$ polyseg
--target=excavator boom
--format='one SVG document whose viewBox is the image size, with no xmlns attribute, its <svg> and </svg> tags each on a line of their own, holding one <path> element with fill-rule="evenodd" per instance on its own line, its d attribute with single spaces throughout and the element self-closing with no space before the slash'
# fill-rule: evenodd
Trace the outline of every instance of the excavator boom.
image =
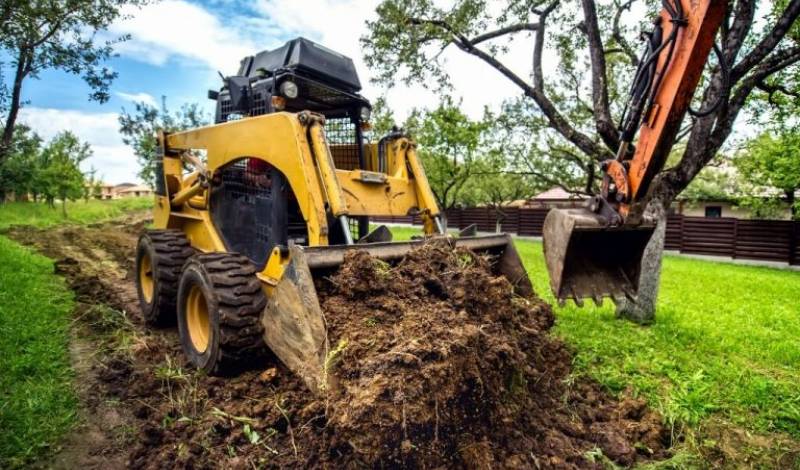
<svg viewBox="0 0 800 470">
<path fill-rule="evenodd" d="M 603 297 L 636 299 L 642 255 L 655 229 L 655 223 L 644 218 L 642 212 L 652 180 L 664 166 L 689 107 L 714 43 L 715 36 L 724 18 L 727 2 L 712 0 L 662 0 L 663 9 L 657 18 L 635 76 L 630 99 L 620 126 L 621 142 L 616 158 L 602 163 L 604 177 L 602 193 L 591 199 L 585 209 L 552 210 L 546 219 L 543 232 L 545 256 L 553 291 L 560 303 L 570 297 L 582 306 L 582 298 L 592 298 L 599 305 Z M 639 138 L 632 153 L 633 141 L 638 132 Z"/>
</svg>

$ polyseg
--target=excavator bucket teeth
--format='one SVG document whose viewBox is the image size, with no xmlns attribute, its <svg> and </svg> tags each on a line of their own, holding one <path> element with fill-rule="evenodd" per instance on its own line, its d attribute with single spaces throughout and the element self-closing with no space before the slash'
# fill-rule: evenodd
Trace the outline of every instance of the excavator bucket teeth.
<svg viewBox="0 0 800 470">
<path fill-rule="evenodd" d="M 654 231 L 654 225 L 620 226 L 608 226 L 605 218 L 585 209 L 554 209 L 549 212 L 544 224 L 543 234 L 545 259 L 551 283 L 551 288 L 559 303 L 571 298 L 579 305 L 583 305 L 583 299 L 590 299 L 599 305 L 604 297 L 609 297 L 616 301 L 626 298 L 635 300 L 637 294 L 641 268 L 641 261 L 646 247 Z"/>
<path fill-rule="evenodd" d="M 342 264 L 348 251 L 359 250 L 368 252 L 371 256 L 389 262 L 398 261 L 414 248 L 422 244 L 424 239 L 405 242 L 385 242 L 311 247 L 291 246 L 290 251 L 290 261 L 281 279 L 274 288 L 263 316 L 264 340 L 276 356 L 290 369 L 299 375 L 310 390 L 319 394 L 331 386 L 330 378 L 326 376 L 324 364 L 330 348 L 327 332 L 325 317 L 320 305 L 314 283 L 314 277 L 328 275 Z M 530 296 L 533 292 L 530 281 L 509 235 L 499 235 L 457 238 L 449 238 L 450 245 L 469 249 L 476 253 L 493 255 L 495 261 L 494 268 L 497 274 L 505 276 L 520 296 Z"/>
</svg>

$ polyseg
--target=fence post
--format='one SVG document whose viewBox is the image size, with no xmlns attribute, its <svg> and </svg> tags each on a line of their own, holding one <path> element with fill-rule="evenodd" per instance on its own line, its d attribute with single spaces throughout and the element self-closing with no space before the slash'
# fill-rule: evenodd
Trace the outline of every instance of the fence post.
<svg viewBox="0 0 800 470">
<path fill-rule="evenodd" d="M 800 244 L 800 221 L 793 221 L 792 224 L 791 236 L 789 242 L 789 248 L 788 263 L 791 265 L 796 264 L 800 264 L 800 260 L 798 257 L 798 244 Z"/>
<path fill-rule="evenodd" d="M 737 258 L 738 246 L 738 223 L 739 219 L 735 217 L 734 221 L 732 251 L 731 256 L 732 260 Z"/>
<path fill-rule="evenodd" d="M 682 213 L 681 216 L 680 235 L 679 250 L 678 248 L 679 253 L 683 253 L 685 249 L 685 221 L 686 223 L 685 217 Z"/>
</svg>

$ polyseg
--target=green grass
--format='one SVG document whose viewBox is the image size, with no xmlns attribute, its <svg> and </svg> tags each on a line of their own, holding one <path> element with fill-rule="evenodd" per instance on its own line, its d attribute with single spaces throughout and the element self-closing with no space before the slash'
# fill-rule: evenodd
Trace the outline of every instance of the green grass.
<svg viewBox="0 0 800 470">
<path fill-rule="evenodd" d="M 51 261 L 5 238 L 0 236 L 0 334 L 0 468 L 18 467 L 47 451 L 75 422 L 77 401 L 72 387 L 73 374 L 70 365 L 68 350 L 70 316 L 73 306 L 72 294 L 61 279 L 53 275 L 53 265 Z"/>
<path fill-rule="evenodd" d="M 69 333 L 71 314 L 74 307 L 73 296 L 61 278 L 54 275 L 52 261 L 0 235 L 0 468 L 20 467 L 53 450 L 63 436 L 76 422 L 77 401 L 72 384 L 73 378 L 69 355 Z M 127 212 L 152 207 L 152 198 L 132 198 L 109 201 L 96 201 L 67 203 L 68 218 L 62 218 L 61 207 L 51 208 L 44 204 L 25 202 L 0 204 L 0 230 L 13 225 L 27 225 L 47 227 L 70 223 L 87 224 L 120 216 Z"/>
<path fill-rule="evenodd" d="M 616 393 L 629 388 L 659 410 L 676 431 L 697 429 L 713 417 L 757 433 L 782 432 L 800 440 L 800 286 L 800 272 L 770 268 L 696 260 L 678 256 L 666 256 L 663 265 L 661 289 L 655 325 L 644 327 L 616 318 L 611 302 L 579 308 L 570 303 L 563 308 L 556 307 L 557 321 L 556 332 L 575 348 L 575 372 L 591 376 Z M 553 304 L 540 242 L 517 240 L 516 245 L 538 294 Z M 419 230 L 408 228 L 392 227 L 397 239 L 408 238 Z"/>
<path fill-rule="evenodd" d="M 68 223 L 74 223 L 83 224 L 96 222 L 120 216 L 129 211 L 147 209 L 153 206 L 153 197 L 141 197 L 102 201 L 98 200 L 67 202 L 67 219 L 63 218 L 60 203 L 54 209 L 42 203 L 24 202 L 15 202 L 0 204 L 0 229 L 6 228 L 13 225 L 27 225 L 43 228 Z"/>
</svg>

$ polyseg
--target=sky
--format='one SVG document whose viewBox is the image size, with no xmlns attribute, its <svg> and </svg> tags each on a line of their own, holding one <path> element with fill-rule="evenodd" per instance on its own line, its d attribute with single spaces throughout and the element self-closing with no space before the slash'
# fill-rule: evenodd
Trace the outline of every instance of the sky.
<svg viewBox="0 0 800 470">
<path fill-rule="evenodd" d="M 125 10 L 126 18 L 113 24 L 107 32 L 108 39 L 130 34 L 132 38 L 116 47 L 118 55 L 107 64 L 120 74 L 111 87 L 111 99 L 102 105 L 88 100 L 89 88 L 79 77 L 56 71 L 43 72 L 38 80 L 28 80 L 23 87 L 24 106 L 19 121 L 29 125 L 47 140 L 63 130 L 70 130 L 92 145 L 94 154 L 84 165 L 84 170 L 94 167 L 101 178 L 108 183 L 137 182 L 137 163 L 131 149 L 123 143 L 118 131 L 118 116 L 122 109 L 132 110 L 135 102 L 158 103 L 165 97 L 169 108 L 176 109 L 185 103 L 199 102 L 212 114 L 214 103 L 206 98 L 207 90 L 220 88 L 221 82 L 218 72 L 228 75 L 235 74 L 242 57 L 279 46 L 301 35 L 354 59 L 364 87 L 362 94 L 372 100 L 384 95 L 400 123 L 413 107 L 434 107 L 438 101 L 437 95 L 421 86 L 397 86 L 388 91 L 369 82 L 373 75 L 363 62 L 359 38 L 366 33 L 365 21 L 373 17 L 378 0 L 163 0 L 143 8 Z M 453 76 L 454 96 L 463 98 L 462 106 L 466 113 L 478 118 L 487 104 L 495 107 L 505 99 L 520 94 L 517 88 L 479 60 L 456 51 L 448 51 L 442 56 Z M 525 76 L 529 74 L 533 39 L 518 42 L 503 59 L 517 72 Z"/>
<path fill-rule="evenodd" d="M 241 58 L 268 49 L 273 49 L 298 36 L 306 37 L 353 59 L 364 87 L 361 93 L 372 100 L 385 95 L 398 123 L 402 122 L 412 108 L 433 108 L 440 96 L 420 85 L 410 87 L 399 84 L 389 90 L 371 83 L 372 74 L 363 61 L 359 38 L 367 33 L 366 21 L 374 18 L 378 0 L 162 0 L 141 8 L 124 10 L 125 18 L 113 24 L 102 39 L 112 39 L 129 34 L 131 39 L 115 47 L 118 55 L 107 64 L 120 74 L 112 85 L 110 101 L 103 104 L 88 101 L 89 88 L 80 78 L 57 71 L 46 71 L 36 80 L 28 80 L 23 87 L 24 106 L 19 121 L 28 124 L 47 140 L 63 130 L 70 130 L 92 146 L 94 155 L 84 163 L 84 170 L 94 167 L 99 177 L 108 183 L 137 182 L 138 165 L 130 148 L 124 144 L 118 131 L 118 115 L 124 109 L 133 110 L 135 101 L 158 105 L 165 96 L 169 109 L 177 109 L 185 103 L 199 102 L 212 116 L 214 103 L 206 98 L 208 90 L 221 88 L 220 74 L 235 75 Z M 521 93 L 512 83 L 480 60 L 450 47 L 440 57 L 450 74 L 455 98 L 461 98 L 462 110 L 477 119 L 487 105 L 496 110 L 504 100 L 517 96 Z M 520 33 L 500 60 L 521 77 L 530 75 L 533 40 L 528 33 Z M 546 76 L 555 70 L 557 58 L 546 49 L 543 64 Z M 634 12 L 630 18 L 639 18 L 643 12 Z"/>
</svg>

